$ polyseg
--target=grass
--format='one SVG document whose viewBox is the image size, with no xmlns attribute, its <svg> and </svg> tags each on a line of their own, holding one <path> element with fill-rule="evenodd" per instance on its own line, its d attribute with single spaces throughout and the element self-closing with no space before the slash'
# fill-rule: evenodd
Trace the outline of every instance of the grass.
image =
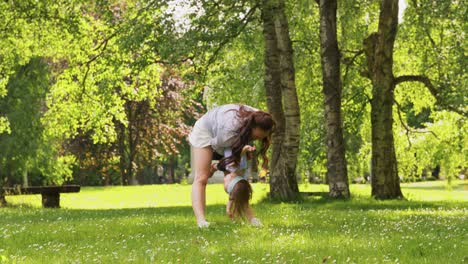
<svg viewBox="0 0 468 264">
<path fill-rule="evenodd" d="M 350 201 L 332 201 L 318 197 L 309 197 L 302 203 L 288 204 L 263 201 L 269 186 L 264 184 L 254 184 L 253 207 L 265 227 L 259 228 L 231 222 L 224 214 L 227 197 L 221 185 L 209 185 L 207 189 L 207 220 L 213 223 L 209 229 L 201 230 L 196 227 L 191 206 L 189 185 L 163 185 L 120 187 L 86 187 L 78 194 L 63 194 L 61 201 L 62 209 L 41 209 L 39 195 L 17 196 L 7 196 L 10 207 L 0 209 L 0 263 L 215 263 L 459 263 L 468 262 L 467 232 L 468 228 L 468 194 L 466 182 L 456 181 L 451 192 L 447 190 L 444 182 L 427 182 L 402 185 L 406 201 L 377 201 L 369 198 L 370 189 L 369 185 L 351 185 L 353 197 Z M 301 191 L 326 191 L 328 187 L 324 185 L 301 185 Z"/>
</svg>

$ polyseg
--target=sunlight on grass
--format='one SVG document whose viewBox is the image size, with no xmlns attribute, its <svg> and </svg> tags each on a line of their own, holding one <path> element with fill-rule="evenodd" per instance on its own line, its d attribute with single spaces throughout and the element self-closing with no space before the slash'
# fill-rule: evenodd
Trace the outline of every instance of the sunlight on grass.
<svg viewBox="0 0 468 264">
<path fill-rule="evenodd" d="M 135 186 L 93 187 L 82 187 L 80 193 L 73 193 L 61 194 L 61 207 L 72 209 L 109 209 L 132 208 L 168 207 L 179 206 L 191 206 L 191 185 L 179 185 L 157 185 Z M 223 184 L 211 184 L 207 186 L 207 205 L 226 204 L 228 197 L 223 188 Z M 41 195 L 26 195 L 24 196 L 8 196 L 7 198 L 10 203 L 16 205 L 27 204 L 36 207 L 41 207 Z M 264 198 L 269 188 L 267 184 L 253 184 L 254 194 L 252 202 L 255 203 Z"/>
<path fill-rule="evenodd" d="M 120 186 L 104 187 L 82 187 L 81 193 L 61 194 L 61 204 L 62 208 L 76 209 L 108 209 L 131 208 L 169 207 L 176 206 L 191 206 L 191 185 L 180 185 L 177 184 L 173 185 Z M 402 184 L 402 188 L 405 198 L 411 201 L 468 201 L 467 185 L 460 181 L 455 182 L 453 190 L 448 192 L 445 187 L 445 182 L 437 181 L 439 182 L 426 182 L 420 183 Z M 211 184 L 207 186 L 207 205 L 225 204 L 227 200 L 227 195 L 224 191 L 222 184 Z M 36 207 L 41 207 L 41 195 L 25 195 L 23 196 L 8 196 L 8 200 L 11 204 L 16 205 L 26 204 Z M 269 192 L 269 185 L 258 183 L 253 185 L 254 193 L 252 203 L 256 203 L 266 197 L 267 192 Z M 370 195 L 370 185 L 360 185 L 356 184 L 350 186 L 353 197 L 361 197 L 367 199 Z M 309 191 L 324 192 L 328 191 L 328 186 L 323 184 L 320 185 L 304 184 L 299 186 L 301 191 Z"/>
<path fill-rule="evenodd" d="M 267 184 L 254 184 L 254 210 L 265 226 L 261 228 L 254 228 L 246 224 L 232 222 L 224 214 L 227 196 L 220 184 L 209 185 L 207 189 L 207 219 L 213 224 L 209 229 L 201 230 L 196 227 L 190 200 L 191 185 L 165 185 L 114 187 L 84 187 L 80 193 L 62 195 L 62 209 L 44 209 L 40 207 L 40 196 L 7 196 L 10 207 L 0 209 L 0 263 L 208 263 L 323 263 L 437 263 L 459 263 L 467 261 L 468 199 L 463 181 L 454 182 L 453 191 L 446 191 L 444 182 L 402 184 L 403 191 L 408 200 L 392 201 L 377 201 L 370 198 L 370 185 L 351 185 L 353 197 L 350 201 L 334 201 L 319 197 L 308 197 L 304 202 L 295 204 L 261 202 L 269 190 Z M 301 191 L 327 191 L 327 185 L 301 185 Z"/>
</svg>

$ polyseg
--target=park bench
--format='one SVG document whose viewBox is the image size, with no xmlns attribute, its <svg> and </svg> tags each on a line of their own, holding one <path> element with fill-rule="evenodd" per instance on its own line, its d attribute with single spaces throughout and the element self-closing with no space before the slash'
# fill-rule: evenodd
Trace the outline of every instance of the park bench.
<svg viewBox="0 0 468 264">
<path fill-rule="evenodd" d="M 22 187 L 14 187 L 4 188 L 5 192 L 5 195 L 15 195 L 36 194 L 41 194 L 42 198 L 42 206 L 45 208 L 60 208 L 60 193 L 72 193 L 80 191 L 80 185 L 65 185 L 61 186 L 44 186 Z"/>
</svg>

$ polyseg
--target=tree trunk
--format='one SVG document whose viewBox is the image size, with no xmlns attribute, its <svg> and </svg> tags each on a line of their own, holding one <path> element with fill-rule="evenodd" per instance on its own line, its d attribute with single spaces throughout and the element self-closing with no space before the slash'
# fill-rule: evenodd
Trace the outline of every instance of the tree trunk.
<svg viewBox="0 0 468 264">
<path fill-rule="evenodd" d="M 286 136 L 283 144 L 286 151 L 286 155 L 287 175 L 290 180 L 290 185 L 298 191 L 296 173 L 296 169 L 300 140 L 300 111 L 295 82 L 295 71 L 293 59 L 293 51 L 292 44 L 289 33 L 289 28 L 287 18 L 285 12 L 285 0 L 280 0 L 278 12 L 275 22 L 278 45 L 280 53 L 280 61 L 282 93 L 284 105 L 285 123 L 285 130 Z"/>
<path fill-rule="evenodd" d="M 124 185 L 128 185 L 129 183 L 129 179 L 127 174 L 126 157 L 125 135 L 125 127 L 120 121 L 117 125 L 118 129 L 118 136 L 117 134 L 118 140 L 118 150 L 120 159 L 119 163 L 119 167 L 121 176 L 121 184 Z"/>
<path fill-rule="evenodd" d="M 3 176 L 0 175 L 0 207 L 3 207 L 7 205 L 7 203 L 5 197 L 5 192 L 3 188 L 4 186 Z"/>
<path fill-rule="evenodd" d="M 364 42 L 368 70 L 367 75 L 371 80 L 373 88 L 373 97 L 371 103 L 372 147 L 372 176 L 371 180 L 372 190 L 372 196 L 378 199 L 391 199 L 403 197 L 400 187 L 394 143 L 393 130 L 393 115 L 392 110 L 394 99 L 394 95 L 395 81 L 392 70 L 393 64 L 393 54 L 394 42 L 396 37 L 398 24 L 398 0 L 382 0 L 380 10 L 378 32 L 370 35 Z"/>
<path fill-rule="evenodd" d="M 128 149 L 129 155 L 128 153 L 127 168 L 127 177 L 130 181 L 130 185 L 135 185 L 137 181 L 136 181 L 134 173 L 134 162 L 136 147 L 134 140 L 134 133 L 133 135 L 135 125 L 134 118 L 134 113 L 131 101 L 127 101 L 126 104 L 127 112 L 128 128 Z M 137 131 L 134 132 L 137 133 Z"/>
<path fill-rule="evenodd" d="M 299 143 L 300 123 L 299 108 L 295 86 L 294 75 L 294 68 L 292 58 L 292 49 L 288 26 L 284 10 L 284 1 L 264 0 L 262 7 L 263 33 L 265 45 L 265 56 L 264 60 L 265 66 L 265 86 L 267 98 L 267 105 L 269 110 L 277 124 L 275 132 L 273 136 L 272 158 L 270 166 L 270 194 L 272 198 L 284 201 L 288 201 L 295 200 L 299 197 L 299 193 L 295 171 L 297 162 L 297 156 Z M 288 103 L 283 105 L 283 100 Z"/>
<path fill-rule="evenodd" d="M 7 202 L 5 198 L 5 192 L 3 188 L 6 187 L 8 179 L 8 175 L 11 175 L 11 164 L 9 161 L 9 159 L 6 159 L 4 164 L 0 164 L 0 167 L 4 167 L 6 169 L 5 170 L 0 172 L 0 207 L 3 207 L 7 205 Z M 1 158 L 0 161 L 1 163 Z"/>
<path fill-rule="evenodd" d="M 23 183 L 23 187 L 29 187 L 28 175 L 28 171 L 26 161 L 23 165 L 22 177 Z"/>
<path fill-rule="evenodd" d="M 329 196 L 335 198 L 349 198 L 350 196 L 345 155 L 345 149 L 343 135 L 341 116 L 341 104 L 342 86 L 340 74 L 340 53 L 338 48 L 336 28 L 337 24 L 336 22 L 337 0 L 320 0 L 320 26 L 321 56 L 323 87 L 325 113 L 327 149 L 327 178 L 329 186 Z"/>
<path fill-rule="evenodd" d="M 168 178 L 169 183 L 174 183 L 176 182 L 175 177 L 175 161 L 173 156 L 171 156 L 168 161 L 169 173 L 169 180 Z"/>
</svg>

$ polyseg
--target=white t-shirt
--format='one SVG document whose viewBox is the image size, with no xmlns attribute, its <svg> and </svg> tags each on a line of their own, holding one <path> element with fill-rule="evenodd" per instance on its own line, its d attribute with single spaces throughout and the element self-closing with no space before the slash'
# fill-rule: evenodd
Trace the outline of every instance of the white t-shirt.
<svg viewBox="0 0 468 264">
<path fill-rule="evenodd" d="M 241 121 L 237 117 L 237 111 L 241 106 L 237 104 L 227 104 L 220 106 L 216 107 L 210 110 L 197 121 L 201 126 L 205 128 L 211 133 L 212 137 L 210 141 L 210 145 L 215 151 L 221 155 L 223 155 L 225 149 L 232 146 L 234 140 L 238 130 L 240 126 Z M 250 106 L 244 105 L 247 110 L 253 111 L 257 111 L 259 110 Z"/>
</svg>

